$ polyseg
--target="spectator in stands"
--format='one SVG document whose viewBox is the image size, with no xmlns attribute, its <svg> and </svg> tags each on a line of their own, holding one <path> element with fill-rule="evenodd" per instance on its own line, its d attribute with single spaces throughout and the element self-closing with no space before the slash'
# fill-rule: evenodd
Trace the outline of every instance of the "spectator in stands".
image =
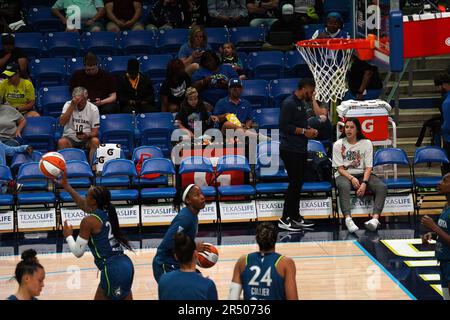
<svg viewBox="0 0 450 320">
<path fill-rule="evenodd" d="M 183 63 L 180 59 L 173 59 L 168 63 L 167 68 L 167 73 L 166 78 L 163 82 L 161 86 L 160 94 L 161 104 L 161 112 L 170 112 L 174 113 L 179 111 L 182 102 L 185 96 L 186 90 L 191 84 L 191 79 L 189 75 L 185 72 L 185 67 Z"/>
<path fill-rule="evenodd" d="M 151 30 L 179 28 L 186 26 L 186 13 L 185 15 L 186 8 L 183 1 L 175 0 L 158 0 L 155 4 L 152 11 L 149 16 L 146 22 L 146 29 Z"/>
<path fill-rule="evenodd" d="M 35 117 L 40 115 L 34 110 L 35 102 L 35 92 L 33 84 L 30 80 L 21 78 L 19 72 L 19 67 L 17 64 L 13 63 L 6 67 L 6 70 L 2 73 L 8 78 L 1 82 L 0 83 L 0 103 L 7 104 L 17 109 L 20 113 L 26 117 Z"/>
<path fill-rule="evenodd" d="M 106 13 L 106 16 L 108 20 L 106 27 L 107 31 L 115 32 L 119 32 L 125 30 L 144 30 L 144 25 L 139 22 L 142 14 L 142 0 L 104 0 Z"/>
<path fill-rule="evenodd" d="M 213 122 L 218 122 L 218 117 L 209 115 L 211 110 L 212 110 L 212 106 L 206 103 L 199 99 L 197 90 L 193 87 L 189 87 L 186 91 L 185 99 L 181 105 L 180 112 L 176 115 L 175 122 L 176 126 L 180 129 L 184 131 L 189 137 L 193 137 L 195 132 L 195 128 L 201 124 L 201 136 L 208 129 L 213 127 Z"/>
<path fill-rule="evenodd" d="M 0 33 L 6 33 L 29 32 L 30 28 L 26 25 L 24 17 L 23 9 L 21 1 L 9 0 L 0 0 Z"/>
<path fill-rule="evenodd" d="M 441 107 L 442 122 L 441 129 L 441 134 L 444 142 L 443 146 L 446 152 L 448 157 L 450 158 L 450 74 L 446 73 L 442 73 L 435 77 L 435 83 L 440 91 L 443 97 L 443 101 Z M 444 175 L 450 171 L 450 164 L 443 164 L 442 174 Z"/>
<path fill-rule="evenodd" d="M 322 38 L 350 38 L 349 32 L 343 30 L 344 22 L 342 16 L 337 12 L 330 12 L 327 16 L 324 28 L 316 30 L 316 32 L 312 35 L 311 39 Z"/>
<path fill-rule="evenodd" d="M 339 140 L 334 143 L 333 148 L 333 166 L 336 170 L 335 175 L 340 207 L 345 219 L 345 223 L 349 232 L 353 233 L 359 229 L 353 221 L 351 217 L 350 196 L 350 191 L 355 189 L 357 197 L 364 197 L 368 187 L 374 195 L 374 207 L 371 215 L 371 219 L 365 222 L 366 228 L 371 231 L 375 231 L 381 223 L 378 220 L 384 207 L 385 199 L 387 195 L 387 187 L 377 176 L 372 173 L 373 165 L 373 149 L 372 142 L 363 135 L 360 122 L 357 118 L 350 118 L 345 121 L 344 130 Z"/>
<path fill-rule="evenodd" d="M 186 25 L 191 28 L 197 25 L 205 26 L 208 22 L 209 18 L 208 11 L 207 2 L 203 0 L 187 0 L 186 13 Z"/>
<path fill-rule="evenodd" d="M 193 85 L 199 92 L 202 99 L 212 105 L 215 105 L 217 101 L 227 95 L 228 83 L 231 78 L 237 78 L 238 75 L 234 69 L 229 65 L 220 63 L 219 57 L 212 51 L 205 51 L 202 56 L 200 62 L 200 69 L 194 73 L 192 77 Z"/>
<path fill-rule="evenodd" d="M 120 103 L 121 113 L 131 113 L 134 111 L 137 113 L 145 113 L 156 112 L 154 98 L 154 89 L 152 83 L 152 81 L 139 71 L 139 63 L 137 59 L 133 58 L 128 61 L 127 72 L 121 76 L 118 82 L 118 99 Z"/>
<path fill-rule="evenodd" d="M 268 34 L 267 38 L 267 42 L 262 46 L 263 50 L 279 50 L 286 51 L 295 50 L 295 43 L 300 40 L 304 39 L 303 25 L 300 20 L 295 18 L 294 13 L 294 7 L 290 4 L 285 4 L 282 8 L 282 13 L 281 18 L 273 23 L 270 28 Z"/>
<path fill-rule="evenodd" d="M 0 142 L 1 142 L 9 146 L 16 147 L 21 144 L 15 139 L 21 136 L 22 131 L 26 124 L 26 120 L 22 114 L 15 108 L 11 106 L 5 105 L 0 105 Z"/>
<path fill-rule="evenodd" d="M 361 60 L 354 54 L 352 58 L 352 63 L 349 69 L 348 74 L 348 82 L 349 90 L 343 100 L 353 99 L 357 100 L 374 99 L 378 98 L 381 92 L 383 86 L 381 78 L 377 67 L 369 64 L 368 62 Z M 366 91 L 370 89 L 370 92 Z"/>
<path fill-rule="evenodd" d="M 262 25 L 265 27 L 270 27 L 277 19 L 277 13 L 279 4 L 279 0 L 247 0 L 247 7 L 250 19 L 250 26 L 254 27 L 258 27 Z"/>
<path fill-rule="evenodd" d="M 314 224 L 303 219 L 299 206 L 301 191 L 304 182 L 306 163 L 307 165 L 307 147 L 308 139 L 315 139 L 318 133 L 316 129 L 308 128 L 307 117 L 307 108 L 306 103 L 311 101 L 315 87 L 315 83 L 313 79 L 306 78 L 300 80 L 296 90 L 282 102 L 279 121 L 280 137 L 280 157 L 283 161 L 288 175 L 289 184 L 285 196 L 282 218 L 278 221 L 278 227 L 285 230 L 292 231 L 298 231 L 305 227 L 312 227 Z"/>
<path fill-rule="evenodd" d="M 248 12 L 245 0 L 208 0 L 208 10 L 210 17 L 210 23 L 211 27 L 222 27 L 226 26 L 230 28 L 233 27 L 248 26 Z"/>
<path fill-rule="evenodd" d="M 2 36 L 1 40 L 3 48 L 0 51 L 0 72 L 4 71 L 6 66 L 12 63 L 16 63 L 19 65 L 21 77 L 28 78 L 28 60 L 26 55 L 23 50 L 15 46 L 15 40 L 14 36 L 10 34 L 7 34 Z"/>
<path fill-rule="evenodd" d="M 299 20 L 303 24 L 313 24 L 320 23 L 322 17 L 324 13 L 323 0 L 282 0 L 281 5 L 288 3 L 294 5 L 294 16 L 295 20 Z"/>
<path fill-rule="evenodd" d="M 82 1 L 72 0 L 57 0 L 52 8 L 52 14 L 59 18 L 66 27 L 66 31 L 86 31 L 95 32 L 102 31 L 104 28 L 102 20 L 105 14 L 104 4 L 102 0 L 86 0 Z M 73 6 L 77 6 L 79 8 L 81 21 L 78 21 L 76 14 L 73 10 Z M 60 12 L 65 10 L 65 16 Z"/>
<path fill-rule="evenodd" d="M 108 72 L 99 68 L 96 55 L 88 51 L 84 59 L 84 69 L 78 70 L 74 72 L 70 80 L 70 90 L 73 91 L 75 87 L 82 87 L 86 88 L 89 94 L 89 101 L 98 107 L 100 114 L 111 114 L 119 112 L 119 107 L 115 100 L 117 99 L 116 92 L 116 79 Z"/>
<path fill-rule="evenodd" d="M 220 51 L 221 51 L 221 63 L 230 65 L 238 74 L 240 79 L 245 81 L 246 77 L 246 76 L 244 72 L 244 67 L 242 62 L 237 52 L 233 43 L 229 42 L 223 44 Z"/>
<path fill-rule="evenodd" d="M 189 36 L 188 42 L 182 45 L 179 50 L 178 54 L 178 58 L 182 60 L 186 68 L 186 72 L 191 75 L 199 69 L 199 65 L 200 59 L 203 53 L 207 50 L 212 50 L 210 46 L 207 41 L 207 36 L 205 30 L 200 26 L 194 26 L 191 30 Z"/>
<path fill-rule="evenodd" d="M 95 152 L 100 144 L 98 137 L 100 122 L 99 111 L 96 105 L 88 101 L 88 91 L 82 87 L 75 87 L 72 92 L 72 100 L 66 102 L 63 108 L 61 117 L 59 119 L 60 125 L 64 127 L 63 136 L 58 142 L 58 150 L 69 148 L 89 149 L 89 161 L 92 161 Z"/>
<path fill-rule="evenodd" d="M 14 156 L 17 154 L 26 153 L 31 156 L 33 149 L 31 145 L 21 145 L 16 147 L 12 147 L 0 142 L 0 165 L 6 165 L 7 163 L 7 158 L 8 156 L 8 161 Z M 0 184 L 0 193 L 11 193 L 7 191 L 9 187 L 14 185 L 5 181 L 1 181 Z"/>
</svg>

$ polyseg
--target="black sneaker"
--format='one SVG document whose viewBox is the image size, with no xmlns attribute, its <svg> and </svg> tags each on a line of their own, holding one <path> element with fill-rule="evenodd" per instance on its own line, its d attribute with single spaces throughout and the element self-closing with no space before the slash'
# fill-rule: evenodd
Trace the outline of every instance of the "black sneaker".
<svg viewBox="0 0 450 320">
<path fill-rule="evenodd" d="M 301 217 L 297 220 L 291 219 L 290 222 L 291 220 L 293 224 L 301 228 L 305 228 L 312 227 L 315 225 L 312 221 L 306 220 L 305 220 Z"/>
<path fill-rule="evenodd" d="M 296 224 L 295 224 L 289 217 L 285 219 L 280 218 L 278 222 L 278 227 L 285 230 L 292 231 L 298 231 L 302 229 L 303 228 Z"/>
</svg>

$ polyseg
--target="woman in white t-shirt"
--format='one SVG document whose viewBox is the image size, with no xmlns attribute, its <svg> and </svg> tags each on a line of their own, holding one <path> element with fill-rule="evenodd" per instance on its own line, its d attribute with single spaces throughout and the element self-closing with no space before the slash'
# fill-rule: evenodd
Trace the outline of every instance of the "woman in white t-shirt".
<svg viewBox="0 0 450 320">
<path fill-rule="evenodd" d="M 350 118 L 345 121 L 345 128 L 339 140 L 334 143 L 333 148 L 333 167 L 336 168 L 335 176 L 339 197 L 339 202 L 342 212 L 345 217 L 345 222 L 348 230 L 351 234 L 359 229 L 352 220 L 350 209 L 350 191 L 355 189 L 357 197 L 363 197 L 367 188 L 374 194 L 374 207 L 371 219 L 364 223 L 366 228 L 371 231 L 375 231 L 380 224 L 378 219 L 383 209 L 387 191 L 386 185 L 375 175 L 372 173 L 373 165 L 373 147 L 371 141 L 365 138 L 362 132 L 359 120 L 355 118 Z"/>
</svg>

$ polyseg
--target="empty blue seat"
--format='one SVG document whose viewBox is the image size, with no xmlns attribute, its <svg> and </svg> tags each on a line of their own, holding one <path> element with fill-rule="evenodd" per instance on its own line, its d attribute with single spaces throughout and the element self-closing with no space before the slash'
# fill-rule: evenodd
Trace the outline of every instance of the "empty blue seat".
<svg viewBox="0 0 450 320">
<path fill-rule="evenodd" d="M 229 31 L 230 36 L 230 40 L 235 46 L 237 50 L 248 52 L 260 50 L 265 40 L 265 29 L 260 27 L 239 27 L 235 28 L 231 28 Z"/>
<path fill-rule="evenodd" d="M 308 66 L 302 56 L 298 50 L 293 50 L 285 53 L 285 61 L 284 59 L 285 67 L 285 77 L 293 78 L 297 78 L 299 77 L 303 78 L 310 77 L 312 78 L 312 74 Z"/>
<path fill-rule="evenodd" d="M 139 177 L 148 174 L 153 174 L 158 173 L 164 175 L 168 175 L 175 176 L 175 169 L 173 163 L 169 159 L 161 158 L 152 158 L 144 161 Z M 141 198 L 145 200 L 148 199 L 174 198 L 176 194 L 176 190 L 174 187 L 170 187 L 167 185 L 162 187 L 156 188 L 143 188 L 140 192 Z"/>
<path fill-rule="evenodd" d="M 272 105 L 279 108 L 282 102 L 286 97 L 290 95 L 297 89 L 299 80 L 301 80 L 297 78 L 293 78 L 289 79 L 277 79 L 270 81 L 269 86 L 269 95 L 272 101 Z"/>
<path fill-rule="evenodd" d="M 51 7 L 47 6 L 36 6 L 28 9 L 28 22 L 33 29 L 38 32 L 44 33 L 64 31 L 65 27 L 61 21 L 53 15 L 51 11 Z"/>
<path fill-rule="evenodd" d="M 109 143 L 120 144 L 122 148 L 126 155 L 130 156 L 134 148 L 134 135 L 135 131 L 134 124 L 134 118 L 132 114 L 111 114 L 107 115 L 102 115 L 100 119 L 100 138 L 102 143 Z"/>
<path fill-rule="evenodd" d="M 57 32 L 53 33 L 48 33 L 46 37 L 46 44 L 48 53 L 52 57 L 56 57 L 69 58 L 79 56 L 81 53 L 81 44 L 80 37 L 79 33 L 75 32 Z"/>
<path fill-rule="evenodd" d="M 30 76 L 34 81 L 36 87 L 49 86 L 56 86 L 65 84 L 66 72 L 65 59 L 61 58 L 42 58 L 40 59 L 36 59 L 31 61 L 30 66 Z"/>
<path fill-rule="evenodd" d="M 38 151 L 34 150 L 33 151 L 31 155 L 30 155 L 26 153 L 22 153 L 14 155 L 13 159 L 12 159 L 10 167 L 14 174 L 16 174 L 22 164 L 32 162 L 39 162 L 42 157 L 42 153 Z"/>
<path fill-rule="evenodd" d="M 316 31 L 323 28 L 324 25 L 322 24 L 307 24 L 303 26 L 304 31 L 305 39 L 311 39 L 311 38 Z"/>
<path fill-rule="evenodd" d="M 25 163 L 19 167 L 19 171 L 17 177 L 17 182 L 23 185 L 18 193 L 17 198 L 17 203 L 19 206 L 23 204 L 55 204 L 56 198 L 54 192 L 48 192 L 48 179 L 42 173 L 39 168 L 39 162 L 31 162 L 29 163 Z"/>
<path fill-rule="evenodd" d="M 42 117 L 31 117 L 27 118 L 27 122 L 25 127 L 22 132 L 22 137 L 24 144 L 31 144 L 36 151 L 46 152 L 55 150 L 55 138 L 54 134 L 56 119 L 52 117 L 40 116 Z"/>
<path fill-rule="evenodd" d="M 266 108 L 264 109 L 258 109 L 253 112 L 254 114 L 254 119 L 255 121 L 258 125 L 258 129 L 278 129 L 279 127 L 279 119 L 280 109 L 278 108 Z"/>
<path fill-rule="evenodd" d="M 144 161 L 148 158 L 164 158 L 164 155 L 162 151 L 159 147 L 151 146 L 141 146 L 134 149 L 132 159 L 133 163 L 136 164 L 140 161 L 141 157 Z M 134 180 L 134 184 L 139 186 L 160 185 L 166 185 L 168 182 L 167 176 L 161 174 L 161 176 L 150 179 L 144 177 L 136 178 Z"/>
<path fill-rule="evenodd" d="M 247 99 L 251 104 L 253 109 L 264 108 L 270 107 L 269 106 L 268 81 L 260 79 L 253 80 L 243 80 L 243 89 L 241 97 Z"/>
<path fill-rule="evenodd" d="M 211 46 L 214 51 L 217 51 L 224 43 L 229 42 L 229 38 L 228 29 L 224 27 L 222 28 L 218 27 L 220 28 L 205 28 L 205 31 L 207 35 L 208 40 L 208 44 Z"/>
<path fill-rule="evenodd" d="M 137 126 L 141 136 L 140 139 L 140 145 L 150 145 L 159 147 L 163 152 L 165 156 L 169 155 L 171 148 L 171 136 L 174 129 L 173 122 L 174 122 L 172 113 L 167 112 L 156 113 L 140 114 L 137 118 Z"/>
<path fill-rule="evenodd" d="M 45 55 L 45 49 L 43 36 L 39 33 L 29 32 L 31 33 L 18 33 L 14 34 L 15 42 L 15 47 L 21 48 L 24 51 L 28 58 L 36 58 L 41 57 Z"/>
<path fill-rule="evenodd" d="M 166 30 L 159 30 L 157 45 L 158 51 L 161 53 L 165 53 L 176 54 L 181 46 L 188 41 L 189 29 L 170 29 Z"/>
<path fill-rule="evenodd" d="M 69 78 L 75 71 L 82 69 L 84 69 L 84 58 L 82 57 L 75 57 L 67 59 L 66 63 L 67 65 L 67 69 L 66 71 Z"/>
<path fill-rule="evenodd" d="M 84 33 L 82 37 L 82 41 L 84 46 L 84 52 L 92 52 L 97 55 L 102 56 L 113 56 L 117 54 L 117 50 L 116 35 L 114 32 L 103 31 L 99 32 L 88 32 Z"/>
<path fill-rule="evenodd" d="M 120 34 L 119 39 L 120 47 L 123 53 L 127 55 L 135 55 L 139 56 L 144 55 L 148 55 L 152 54 L 156 52 L 156 37 L 154 32 L 149 30 L 141 30 L 137 31 L 125 31 Z"/>
<path fill-rule="evenodd" d="M 124 159 L 114 159 L 107 162 L 103 168 L 102 173 L 100 178 L 97 178 L 97 184 L 103 186 L 110 187 L 111 197 L 112 201 L 135 201 L 139 198 L 139 193 L 132 185 L 133 178 L 138 177 L 134 163 L 130 160 Z M 116 188 L 120 186 L 120 190 Z"/>
<path fill-rule="evenodd" d="M 150 77 L 153 82 L 162 82 L 166 77 L 166 71 L 168 62 L 173 59 L 173 56 L 169 54 L 156 54 L 158 55 L 143 56 L 138 59 L 140 63 L 141 72 L 145 74 Z"/>
<path fill-rule="evenodd" d="M 93 183 L 94 175 L 90 166 L 86 161 L 78 160 L 70 160 L 65 157 L 66 163 L 66 169 L 68 181 L 73 188 L 82 196 L 86 196 L 87 192 L 87 189 L 89 189 Z M 65 191 L 61 191 L 59 194 L 59 200 L 64 203 L 65 202 L 74 202 L 72 197 L 69 193 Z"/>
<path fill-rule="evenodd" d="M 247 63 L 247 67 L 252 74 L 254 79 L 264 79 L 269 80 L 283 78 L 284 72 L 284 56 L 283 52 L 279 51 L 261 51 L 257 52 L 251 52 L 248 56 Z"/>
<path fill-rule="evenodd" d="M 44 87 L 39 89 L 38 94 L 38 104 L 41 115 L 46 116 L 58 117 L 61 116 L 63 107 L 66 102 L 72 99 L 71 95 L 69 91 L 69 86 L 53 86 L 51 87 Z"/>
<path fill-rule="evenodd" d="M 250 173 L 251 169 L 248 161 L 246 157 L 239 155 L 230 155 L 219 158 L 216 170 L 217 176 L 225 172 L 233 171 L 237 171 L 245 173 Z M 221 197 L 226 196 L 243 196 L 250 197 L 255 195 L 255 189 L 252 185 L 248 184 L 241 184 L 243 185 L 238 185 L 220 186 L 217 188 L 218 192 Z"/>
<path fill-rule="evenodd" d="M 386 185 L 388 189 L 400 189 L 409 188 L 411 193 L 413 193 L 413 189 L 412 174 L 411 167 L 406 153 L 404 150 L 397 148 L 383 148 L 377 150 L 374 156 L 373 166 L 392 164 L 407 166 L 409 169 L 409 177 L 406 178 L 402 177 L 392 178 L 388 178 L 383 180 Z"/>
<path fill-rule="evenodd" d="M 311 139 L 308 139 L 308 143 L 307 147 L 308 151 L 317 151 L 321 152 L 325 154 L 327 153 L 327 151 L 325 147 L 320 141 Z"/>
<path fill-rule="evenodd" d="M 126 72 L 128 63 L 129 60 L 134 58 L 134 56 L 114 56 L 110 57 L 103 58 L 103 62 L 102 67 L 107 71 L 112 74 L 117 76 L 122 74 Z"/>
<path fill-rule="evenodd" d="M 67 148 L 65 149 L 59 150 L 58 152 L 64 157 L 65 161 L 77 160 L 78 161 L 88 162 L 85 152 L 83 150 L 75 148 Z"/>
<path fill-rule="evenodd" d="M 180 164 L 179 173 L 182 177 L 183 174 L 199 172 L 203 172 L 207 174 L 214 175 L 214 169 L 210 159 L 200 156 L 192 156 L 183 159 Z M 206 197 L 213 197 L 217 194 L 214 186 L 200 186 L 203 193 Z"/>
</svg>

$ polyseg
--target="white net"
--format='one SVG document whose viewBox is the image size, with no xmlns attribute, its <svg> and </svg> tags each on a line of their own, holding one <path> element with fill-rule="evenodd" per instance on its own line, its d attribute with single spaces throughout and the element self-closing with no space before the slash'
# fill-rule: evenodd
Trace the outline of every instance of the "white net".
<svg viewBox="0 0 450 320">
<path fill-rule="evenodd" d="M 350 65 L 353 49 L 339 49 L 333 50 L 323 46 L 301 46 L 297 45 L 297 48 L 309 67 L 314 77 L 316 84 L 315 93 L 316 91 L 316 100 L 323 102 L 327 102 L 331 101 L 335 102 L 342 99 L 347 91 L 346 76 L 347 71 Z"/>
</svg>

